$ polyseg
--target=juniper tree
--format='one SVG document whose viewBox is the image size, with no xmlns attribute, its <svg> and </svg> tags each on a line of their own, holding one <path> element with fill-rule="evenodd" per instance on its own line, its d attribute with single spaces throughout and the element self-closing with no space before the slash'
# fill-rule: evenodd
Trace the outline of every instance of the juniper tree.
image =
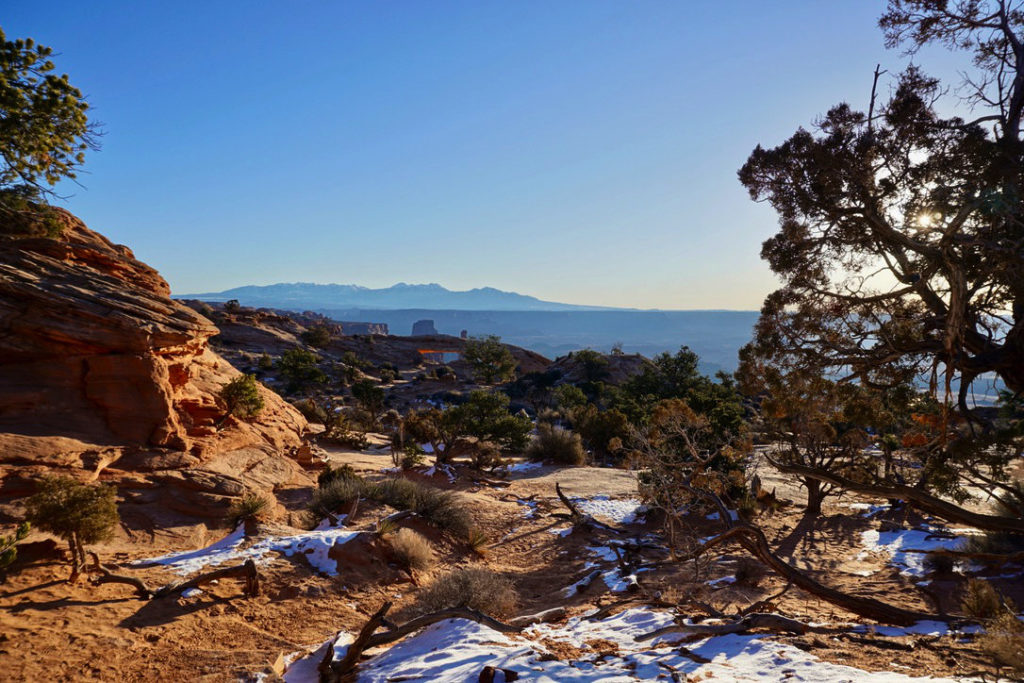
<svg viewBox="0 0 1024 683">
<path fill-rule="evenodd" d="M 995 377 L 1018 396 L 1024 389 L 1024 143 L 1021 139 L 1024 81 L 1024 2 L 999 0 L 891 0 L 880 22 L 889 47 L 903 46 L 912 52 L 932 42 L 969 53 L 975 66 L 961 90 L 971 109 L 968 119 L 946 113 L 943 84 L 913 66 L 898 76 L 891 96 L 877 102 L 873 93 L 864 112 L 844 102 L 835 106 L 810 130 L 802 128 L 778 147 L 756 148 L 738 175 L 755 200 L 769 202 L 779 215 L 779 232 L 763 244 L 762 255 L 784 284 L 764 302 L 754 341 L 743 354 L 784 371 L 811 372 L 882 391 L 916 382 L 925 384 L 942 405 L 941 424 L 934 439 L 914 451 L 922 466 L 917 484 L 960 496 L 968 483 L 999 489 L 1021 445 L 1000 433 L 999 424 L 971 405 L 970 396 Z"/>
</svg>

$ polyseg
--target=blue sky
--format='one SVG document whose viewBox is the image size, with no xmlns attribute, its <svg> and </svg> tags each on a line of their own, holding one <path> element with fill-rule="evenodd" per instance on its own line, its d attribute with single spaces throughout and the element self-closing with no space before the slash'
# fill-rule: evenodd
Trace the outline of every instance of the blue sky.
<svg viewBox="0 0 1024 683">
<path fill-rule="evenodd" d="M 775 281 L 757 253 L 777 223 L 770 208 L 752 203 L 735 175 L 756 143 L 776 144 L 842 99 L 865 108 L 875 63 L 897 72 L 908 60 L 885 48 L 875 22 L 886 4 L 880 0 L 736 0 L 732 2 L 481 1 L 91 2 L 8 3 L 0 21 L 9 38 L 29 36 L 58 50 L 57 67 L 85 92 L 105 130 L 101 151 L 88 156 L 81 187 L 62 186 L 66 206 L 95 228 L 159 269 L 177 293 L 219 290 L 245 284 L 305 281 L 385 286 L 398 282 L 438 282 L 452 289 L 491 286 L 571 303 L 669 309 L 713 308 L 756 309 Z"/>
</svg>

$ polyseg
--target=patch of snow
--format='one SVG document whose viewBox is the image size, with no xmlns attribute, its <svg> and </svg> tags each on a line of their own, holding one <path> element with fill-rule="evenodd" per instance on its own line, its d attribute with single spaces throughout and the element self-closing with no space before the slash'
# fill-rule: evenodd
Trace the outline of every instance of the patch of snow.
<svg viewBox="0 0 1024 683">
<path fill-rule="evenodd" d="M 724 576 L 714 580 L 706 581 L 707 585 L 713 586 L 728 585 L 732 584 L 736 582 L 735 576 Z"/>
<path fill-rule="evenodd" d="M 937 536 L 935 531 L 915 529 L 887 531 L 870 530 L 862 532 L 861 538 L 864 549 L 855 559 L 864 560 L 872 553 L 884 553 L 889 555 L 889 562 L 900 569 L 900 573 L 907 576 L 922 576 L 927 573 L 924 564 L 927 552 L 940 549 L 957 550 L 961 548 L 964 540 L 962 537 L 951 537 Z"/>
<path fill-rule="evenodd" d="M 527 509 L 523 511 L 522 516 L 527 519 L 534 519 L 536 516 L 538 505 L 536 501 L 516 498 L 518 503 L 527 507 Z"/>
<path fill-rule="evenodd" d="M 843 504 L 847 507 L 855 511 L 860 512 L 863 517 L 869 518 L 879 513 L 890 509 L 890 505 L 884 505 L 856 502 Z"/>
<path fill-rule="evenodd" d="M 524 462 L 520 463 L 510 463 L 496 468 L 496 471 L 502 471 L 509 474 L 534 470 L 544 467 L 543 463 L 537 462 Z"/>
<path fill-rule="evenodd" d="M 181 575 L 187 575 L 209 566 L 216 566 L 227 562 L 253 559 L 257 564 L 266 565 L 272 561 L 271 553 L 279 553 L 289 557 L 297 554 L 303 554 L 307 560 L 316 570 L 328 575 L 337 575 L 337 563 L 328 557 L 329 550 L 336 544 L 344 543 L 355 537 L 359 532 L 345 530 L 339 526 L 333 528 L 325 520 L 313 531 L 287 536 L 268 536 L 246 546 L 246 538 L 242 524 L 226 537 L 202 549 L 171 553 L 158 557 L 134 561 L 134 565 L 162 565 Z"/>
<path fill-rule="evenodd" d="M 548 529 L 548 532 L 559 536 L 560 537 L 565 537 L 571 534 L 573 530 L 572 526 L 567 528 L 557 529 Z"/>
<path fill-rule="evenodd" d="M 712 520 L 719 520 L 721 515 L 717 512 L 714 512 L 707 515 L 705 519 Z M 730 517 L 734 521 L 738 521 L 739 519 L 737 511 L 733 510 L 728 510 Z"/>
<path fill-rule="evenodd" d="M 195 597 L 197 597 L 203 593 L 201 589 L 193 587 L 194 588 L 189 588 L 181 592 L 181 597 L 188 599 Z"/>
<path fill-rule="evenodd" d="M 598 622 L 575 616 L 562 625 L 538 624 L 519 634 L 502 634 L 475 622 L 459 619 L 436 623 L 361 664 L 357 680 L 367 683 L 381 683 L 394 680 L 417 680 L 447 683 L 476 680 L 485 665 L 517 671 L 521 680 L 548 682 L 565 681 L 576 683 L 662 680 L 669 671 L 676 671 L 688 680 L 761 681 L 787 680 L 796 683 L 903 683 L 912 681 L 953 683 L 948 679 L 914 678 L 897 672 L 867 672 L 852 667 L 824 662 L 797 648 L 756 635 L 728 635 L 708 638 L 688 646 L 690 651 L 711 661 L 702 664 L 682 656 L 673 645 L 673 635 L 638 643 L 635 637 L 673 623 L 671 613 L 635 607 Z M 288 683 L 312 683 L 317 680 L 316 666 L 325 651 L 326 643 L 319 652 L 295 663 L 284 676 Z M 566 661 L 551 657 L 541 641 L 562 642 L 582 651 L 579 657 Z M 618 655 L 603 655 L 588 646 L 595 639 L 610 641 L 618 648 Z"/>
<path fill-rule="evenodd" d="M 646 509 L 638 499 L 611 499 L 606 495 L 599 495 L 591 498 L 574 498 L 573 501 L 581 511 L 594 517 L 601 517 L 622 524 L 633 523 Z"/>
</svg>

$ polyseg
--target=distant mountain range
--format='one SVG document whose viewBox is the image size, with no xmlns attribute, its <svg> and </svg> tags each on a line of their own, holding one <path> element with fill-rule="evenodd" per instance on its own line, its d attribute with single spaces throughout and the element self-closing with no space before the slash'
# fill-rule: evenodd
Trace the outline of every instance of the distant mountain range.
<svg viewBox="0 0 1024 683">
<path fill-rule="evenodd" d="M 421 309 L 475 311 L 576 311 L 631 310 L 606 307 L 583 306 L 545 301 L 534 297 L 487 287 L 461 291 L 452 291 L 438 284 L 413 284 L 399 283 L 390 287 L 375 289 L 354 285 L 302 283 L 280 283 L 266 286 L 243 286 L 219 292 L 177 295 L 173 298 L 194 299 L 216 302 L 236 299 L 244 306 L 308 310 L 327 309 Z"/>
</svg>

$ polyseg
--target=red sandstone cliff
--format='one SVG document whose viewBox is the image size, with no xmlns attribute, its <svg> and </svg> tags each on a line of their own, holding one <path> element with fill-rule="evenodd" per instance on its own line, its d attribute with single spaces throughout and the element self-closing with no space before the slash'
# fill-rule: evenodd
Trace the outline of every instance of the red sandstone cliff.
<svg viewBox="0 0 1024 683">
<path fill-rule="evenodd" d="M 208 348 L 208 340 L 218 329 L 198 312 L 169 298 L 169 286 L 154 269 L 136 259 L 127 247 L 115 245 L 64 211 L 59 216 L 66 227 L 61 239 L 0 239 L 0 464 L 98 468 L 131 454 L 121 465 L 136 471 L 199 468 L 234 475 L 236 467 L 265 473 L 259 485 L 272 486 L 297 475 L 298 467 L 282 454 L 300 445 L 306 423 L 299 413 L 274 393 L 264 389 L 265 410 L 251 423 L 230 419 L 219 425 L 224 413 L 215 395 L 238 372 Z M 9 481 L 2 492 L 11 494 Z"/>
</svg>

